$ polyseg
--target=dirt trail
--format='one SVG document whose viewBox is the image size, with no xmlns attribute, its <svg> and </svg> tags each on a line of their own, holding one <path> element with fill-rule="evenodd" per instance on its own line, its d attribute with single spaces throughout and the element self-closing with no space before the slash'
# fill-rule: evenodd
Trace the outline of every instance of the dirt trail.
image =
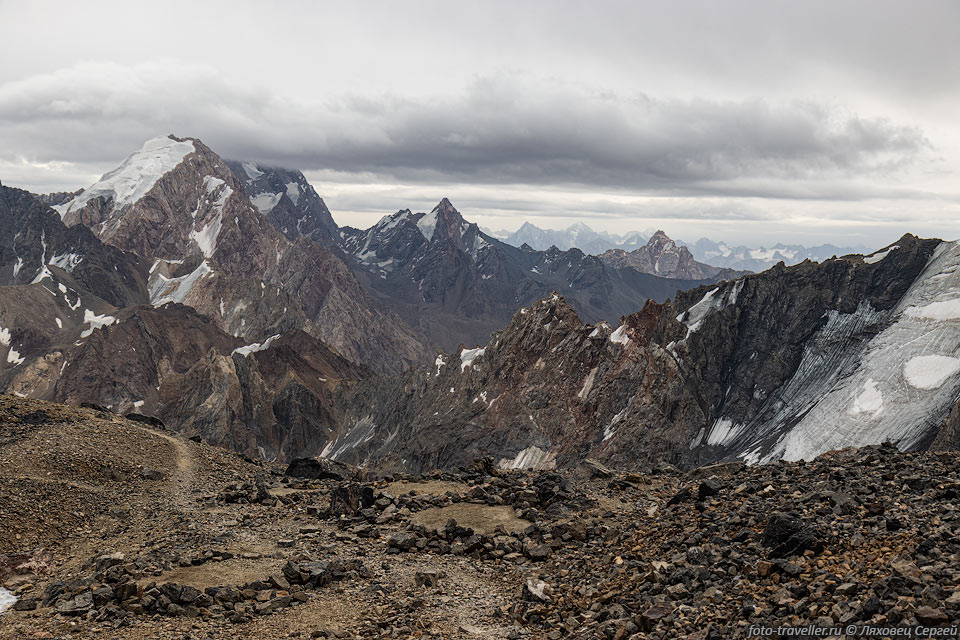
<svg viewBox="0 0 960 640">
<path fill-rule="evenodd" d="M 174 449 L 176 473 L 169 481 L 173 488 L 171 495 L 174 499 L 177 507 L 182 511 L 196 507 L 189 495 L 193 490 L 196 465 L 193 454 L 182 440 L 162 432 L 148 429 L 149 432 L 165 440 L 172 445 Z"/>
</svg>

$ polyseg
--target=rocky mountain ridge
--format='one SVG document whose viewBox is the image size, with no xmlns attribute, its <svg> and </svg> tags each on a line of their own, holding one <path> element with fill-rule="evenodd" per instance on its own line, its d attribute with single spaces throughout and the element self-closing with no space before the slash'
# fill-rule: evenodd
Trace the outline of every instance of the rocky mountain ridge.
<svg viewBox="0 0 960 640">
<path fill-rule="evenodd" d="M 644 245 L 653 234 L 653 230 L 641 232 L 635 231 L 620 235 L 594 230 L 582 222 L 575 223 L 564 229 L 543 229 L 526 220 L 515 232 L 500 231 L 487 234 L 518 248 L 525 244 L 536 250 L 544 251 L 554 246 L 563 251 L 576 248 L 590 255 L 598 255 L 610 249 L 619 249 L 630 251 Z"/>
<path fill-rule="evenodd" d="M 322 453 L 331 458 L 381 469 L 418 471 L 460 465 L 473 457 L 492 455 L 503 468 L 544 468 L 568 466 L 588 456 L 622 467 L 647 466 L 663 460 L 688 468 L 730 458 L 755 462 L 813 457 L 831 448 L 891 441 L 906 449 L 957 447 L 957 403 L 960 392 L 960 334 L 955 325 L 959 245 L 909 236 L 875 254 L 786 267 L 681 293 L 675 302 L 649 303 L 641 311 L 623 318 L 619 327 L 584 324 L 559 294 L 520 310 L 508 327 L 479 347 L 439 355 L 431 367 L 405 373 L 392 381 L 362 382 L 343 404 L 348 421 L 341 437 Z"/>
<path fill-rule="evenodd" d="M 228 163 L 197 139 L 169 137 L 152 139 L 114 171 L 70 201 L 55 207 L 68 226 L 89 226 L 102 241 L 153 261 L 150 271 L 149 303 L 158 306 L 171 302 L 187 304 L 214 321 L 222 330 L 253 342 L 294 329 L 302 329 L 357 362 L 383 371 L 395 371 L 423 359 L 426 348 L 422 337 L 382 306 L 357 282 L 339 254 L 329 248 L 329 212 L 302 176 L 263 172 L 249 185 L 237 178 Z M 284 179 L 296 186 L 264 214 L 256 207 L 245 189 L 264 187 Z M 310 214 L 301 217 L 310 223 L 302 234 L 283 234 L 283 220 L 268 215 L 295 216 L 293 193 Z"/>
<path fill-rule="evenodd" d="M 788 266 L 800 263 L 807 259 L 818 262 L 837 256 L 865 253 L 870 250 L 862 246 L 851 246 L 841 247 L 830 244 L 808 247 L 802 245 L 778 243 L 768 247 L 753 247 L 705 238 L 692 242 L 677 240 L 677 245 L 687 248 L 696 260 L 714 267 L 753 272 L 759 272 L 770 268 L 782 261 Z M 543 229 L 529 222 L 524 222 L 516 232 L 498 231 L 487 234 L 517 247 L 527 244 L 536 250 L 548 250 L 552 245 L 564 250 L 575 247 L 589 254 L 600 255 L 608 251 L 621 251 L 629 253 L 644 246 L 655 233 L 653 229 L 640 232 L 634 231 L 621 235 L 605 232 L 598 232 L 581 222 L 564 229 Z"/>
<path fill-rule="evenodd" d="M 428 214 L 404 210 L 383 218 L 369 230 L 343 229 L 343 250 L 357 259 L 358 265 L 370 275 L 369 285 L 383 300 L 443 348 L 451 349 L 461 342 L 482 343 L 494 331 L 506 324 L 518 308 L 548 295 L 551 290 L 562 290 L 578 312 L 591 321 L 610 320 L 641 307 L 648 299 L 664 300 L 680 289 L 714 281 L 725 273 L 687 279 L 649 275 L 626 265 L 611 265 L 578 249 L 537 251 L 525 246 L 517 249 L 483 233 L 476 224 L 467 222 L 446 197 Z"/>
<path fill-rule="evenodd" d="M 719 242 L 706 238 L 701 238 L 694 243 L 685 244 L 697 260 L 719 267 L 757 272 L 771 268 L 781 261 L 790 266 L 809 259 L 818 263 L 834 257 L 855 254 L 866 253 L 870 250 L 863 246 L 841 247 L 830 244 L 807 247 L 802 245 L 778 243 L 768 247 L 751 248 L 743 245 L 734 245 L 724 242 Z"/>
<path fill-rule="evenodd" d="M 957 446 L 958 417 L 957 244 L 907 237 L 870 256 L 853 255 L 722 281 L 660 278 L 574 250 L 514 248 L 482 232 L 444 198 L 430 213 L 397 212 L 367 230 L 336 229 L 322 200 L 298 172 L 224 161 L 197 139 L 168 137 L 151 141 L 93 186 L 55 205 L 62 218 L 32 195 L 0 185 L 0 220 L 6 233 L 0 256 L 0 386 L 18 395 L 77 403 L 93 402 L 123 413 L 148 413 L 184 433 L 270 460 L 314 454 L 386 471 L 420 471 L 466 464 L 475 457 L 492 456 L 502 468 L 568 467 L 588 456 L 626 468 L 665 459 L 685 468 L 731 458 L 755 462 L 812 457 L 831 448 L 891 440 L 906 449 Z M 673 272 L 706 268 L 661 232 L 631 256 Z M 444 353 L 428 355 L 427 342 L 442 345 Z M 620 316 L 619 327 L 600 319 Z"/>
<path fill-rule="evenodd" d="M 660 229 L 652 235 L 647 244 L 628 252 L 621 249 L 610 249 L 599 256 L 605 263 L 619 268 L 630 267 L 642 272 L 669 278 L 698 279 L 715 278 L 725 280 L 734 279 L 749 272 L 720 268 L 696 261 L 688 249 L 678 245 Z"/>
</svg>

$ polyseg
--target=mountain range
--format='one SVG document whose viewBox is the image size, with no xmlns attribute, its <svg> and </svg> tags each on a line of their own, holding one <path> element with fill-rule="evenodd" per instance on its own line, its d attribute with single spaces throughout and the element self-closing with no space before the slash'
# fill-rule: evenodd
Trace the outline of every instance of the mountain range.
<svg viewBox="0 0 960 640">
<path fill-rule="evenodd" d="M 432 343 L 450 351 L 459 344 L 485 343 L 491 333 L 507 323 L 518 308 L 548 295 L 553 290 L 562 290 L 579 314 L 592 321 L 613 320 L 642 306 L 649 299 L 664 300 L 682 289 L 719 279 L 724 273 L 688 275 L 652 274 L 625 264 L 615 264 L 575 249 L 538 251 L 526 246 L 515 248 L 482 232 L 476 224 L 467 222 L 446 198 L 428 213 L 415 213 L 405 209 L 385 217 L 368 230 L 341 228 L 342 250 L 355 261 L 355 272 L 383 302 L 430 339 Z"/>
<path fill-rule="evenodd" d="M 0 230 L 4 239 L 0 262 L 0 387 L 17 395 L 75 403 L 92 402 L 123 413 L 144 412 L 210 441 L 255 455 L 284 458 L 324 446 L 342 424 L 331 399 L 337 388 L 377 374 L 390 374 L 433 359 L 433 348 L 485 342 L 516 310 L 557 288 L 564 289 L 585 318 L 614 319 L 653 298 L 661 300 L 706 280 L 672 280 L 610 266 L 577 250 L 540 252 L 515 248 L 482 234 L 445 199 L 429 214 L 397 213 L 366 231 L 337 227 L 325 204 L 299 171 L 226 161 L 197 139 L 170 136 L 150 140 L 92 186 L 77 192 L 38 196 L 0 185 Z"/>
<path fill-rule="evenodd" d="M 586 253 L 596 255 L 612 249 L 620 249 L 630 251 L 644 245 L 655 231 L 640 232 L 636 231 L 620 235 L 594 230 L 585 223 L 579 222 L 564 229 L 543 229 L 529 222 L 524 222 L 515 232 L 504 231 L 488 232 L 492 236 L 504 241 L 508 244 L 519 247 L 526 244 L 537 250 L 546 250 L 554 246 L 562 250 L 577 248 Z"/>
<path fill-rule="evenodd" d="M 865 247 L 840 247 L 828 244 L 811 247 L 778 243 L 770 247 L 755 248 L 703 238 L 691 243 L 676 239 L 676 245 L 688 248 L 693 259 L 711 266 L 742 271 L 760 272 L 774 266 L 781 261 L 788 265 L 798 264 L 808 259 L 818 262 L 834 257 L 870 251 Z M 599 255 L 612 251 L 632 252 L 645 246 L 653 236 L 663 231 L 635 231 L 620 235 L 594 230 L 584 223 L 576 223 L 564 229 L 543 229 L 525 221 L 515 232 L 504 231 L 488 232 L 492 236 L 514 246 L 528 245 L 535 249 L 545 250 L 553 246 L 563 249 L 576 247 L 589 254 Z"/>
<path fill-rule="evenodd" d="M 754 462 L 811 457 L 831 448 L 892 440 L 902 448 L 956 447 L 960 438 L 960 331 L 957 326 L 959 245 L 907 236 L 878 252 L 777 266 L 752 275 L 700 261 L 695 252 L 657 231 L 634 247 L 590 255 L 579 249 L 512 247 L 465 219 L 446 197 L 429 212 L 397 211 L 365 230 L 337 226 L 327 206 L 299 171 L 225 160 L 197 139 L 171 136 L 151 140 L 93 185 L 78 192 L 38 196 L 0 184 L 0 388 L 19 396 L 77 404 L 94 403 L 120 413 L 150 416 L 183 433 L 254 456 L 283 460 L 314 454 L 387 472 L 454 467 L 488 455 L 508 469 L 573 464 L 587 456 L 627 468 L 667 461 L 684 468 L 730 459 Z"/>
<path fill-rule="evenodd" d="M 387 471 L 419 471 L 465 465 L 478 456 L 494 456 L 500 468 L 547 468 L 572 465 L 588 457 L 621 468 L 650 468 L 664 461 L 685 469 L 730 459 L 752 463 L 811 458 L 832 449 L 891 441 L 902 449 L 958 448 L 960 435 L 960 243 L 907 237 L 870 256 L 855 256 L 785 267 L 683 292 L 673 302 L 649 303 L 616 326 L 584 323 L 558 293 L 518 311 L 510 324 L 483 346 L 440 355 L 432 366 L 406 372 L 391 380 L 363 381 L 344 395 L 343 413 L 348 421 L 344 433 L 323 451 L 331 458 Z"/>
</svg>

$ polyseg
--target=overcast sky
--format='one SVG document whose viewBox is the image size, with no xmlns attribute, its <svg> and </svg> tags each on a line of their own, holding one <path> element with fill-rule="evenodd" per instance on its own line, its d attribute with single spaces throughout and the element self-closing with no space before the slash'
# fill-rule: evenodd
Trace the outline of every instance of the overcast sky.
<svg viewBox="0 0 960 640">
<path fill-rule="evenodd" d="M 789 243 L 883 246 L 908 231 L 954 239 L 960 235 L 960 1 L 638 2 L 277 2 L 0 2 L 0 182 L 41 192 L 86 187 L 153 135 L 197 136 L 222 155 L 302 169 L 341 223 L 364 227 L 397 208 L 427 210 L 446 195 L 467 218 L 494 229 L 515 229 L 524 221 L 555 229 L 580 221 L 613 232 L 659 228 L 680 239 L 712 238 L 756 244 Z"/>
</svg>

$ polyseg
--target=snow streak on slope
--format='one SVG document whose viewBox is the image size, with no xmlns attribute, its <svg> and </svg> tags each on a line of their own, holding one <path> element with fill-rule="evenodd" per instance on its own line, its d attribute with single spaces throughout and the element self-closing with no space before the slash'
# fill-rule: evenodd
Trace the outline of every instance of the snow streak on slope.
<svg viewBox="0 0 960 640">
<path fill-rule="evenodd" d="M 903 449 L 916 448 L 942 421 L 960 394 L 960 368 L 956 365 L 960 351 L 960 315 L 940 311 L 960 304 L 960 242 L 940 244 L 926 268 L 889 315 L 889 324 L 863 347 L 862 351 L 848 349 L 838 354 L 839 360 L 825 393 L 819 395 L 816 388 L 807 387 L 802 395 L 808 410 L 794 404 L 789 412 L 794 418 L 782 415 L 781 425 L 789 428 L 776 444 L 764 452 L 747 450 L 741 457 L 754 461 L 810 459 L 828 450 L 849 446 L 862 446 L 890 440 Z M 800 369 L 811 361 L 831 357 L 831 353 L 821 350 L 818 354 L 808 350 Z M 829 323 L 815 340 L 829 340 Z M 804 377 L 808 384 L 811 379 L 801 370 L 793 378 Z"/>
<path fill-rule="evenodd" d="M 159 137 L 147 141 L 140 150 L 131 155 L 116 169 L 104 175 L 100 180 L 71 201 L 53 208 L 63 217 L 69 212 L 79 210 L 89 201 L 98 197 L 104 197 L 112 200 L 115 207 L 119 207 L 135 202 L 144 196 L 156 183 L 161 177 L 178 166 L 187 155 L 195 151 L 194 143 L 190 141 L 179 142 L 168 137 Z"/>
</svg>

